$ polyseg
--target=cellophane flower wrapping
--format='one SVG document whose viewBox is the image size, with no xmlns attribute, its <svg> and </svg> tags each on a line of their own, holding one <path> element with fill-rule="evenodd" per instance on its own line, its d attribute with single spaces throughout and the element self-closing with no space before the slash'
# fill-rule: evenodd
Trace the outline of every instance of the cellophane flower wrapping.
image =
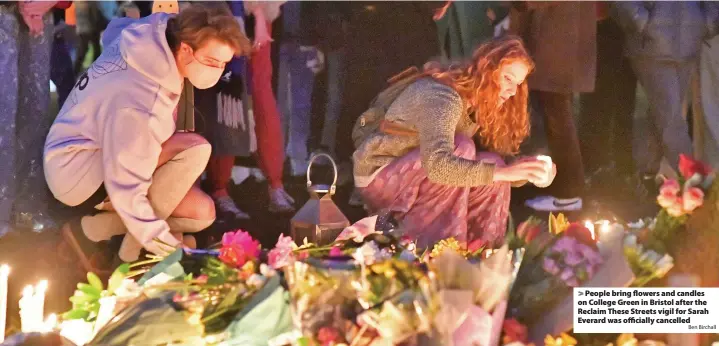
<svg viewBox="0 0 719 346">
<path fill-rule="evenodd" d="M 433 271 L 437 277 L 438 301 L 438 310 L 434 317 L 435 328 L 442 336 L 443 345 L 463 345 L 467 344 L 489 346 L 498 343 L 506 307 L 508 294 L 517 272 L 516 268 L 521 262 L 521 257 L 518 262 L 514 256 L 523 256 L 523 249 L 512 253 L 506 245 L 475 265 L 461 255 L 452 251 L 445 251 L 432 262 Z"/>
<path fill-rule="evenodd" d="M 593 277 L 603 263 L 603 259 L 596 246 L 592 246 L 589 240 L 570 235 L 574 233 L 570 228 L 566 233 L 561 235 L 540 255 L 530 262 L 525 260 L 518 274 L 518 280 L 511 293 L 510 300 L 510 315 L 526 322 L 530 323 L 557 304 L 562 299 L 571 293 L 572 288 L 580 285 Z"/>
<path fill-rule="evenodd" d="M 355 307 L 357 297 L 352 285 L 359 273 L 356 266 L 347 258 L 323 259 L 310 257 L 302 261 L 295 261 L 284 268 L 285 277 L 290 293 L 290 308 L 293 324 L 305 336 L 317 339 L 321 331 L 333 330 L 344 339 L 352 323 L 348 315 Z"/>
</svg>

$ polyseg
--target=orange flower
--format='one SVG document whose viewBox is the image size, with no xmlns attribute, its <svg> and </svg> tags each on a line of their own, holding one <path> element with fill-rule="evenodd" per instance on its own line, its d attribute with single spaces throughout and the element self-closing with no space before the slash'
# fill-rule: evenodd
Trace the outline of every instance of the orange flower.
<svg viewBox="0 0 719 346">
<path fill-rule="evenodd" d="M 559 337 L 556 338 L 548 334 L 545 338 L 545 346 L 573 346 L 577 345 L 577 340 L 565 333 L 561 333 Z"/>
</svg>

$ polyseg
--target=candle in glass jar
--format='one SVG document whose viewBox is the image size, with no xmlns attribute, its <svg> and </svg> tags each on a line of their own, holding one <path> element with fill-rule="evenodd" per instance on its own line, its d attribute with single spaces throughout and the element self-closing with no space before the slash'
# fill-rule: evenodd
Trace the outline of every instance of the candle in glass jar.
<svg viewBox="0 0 719 346">
<path fill-rule="evenodd" d="M 3 264 L 0 268 L 0 344 L 4 341 L 6 322 L 7 307 L 8 281 L 10 269 L 8 265 Z"/>
<path fill-rule="evenodd" d="M 585 220 L 585 227 L 590 231 L 592 239 L 594 240 L 598 239 L 596 237 L 594 223 L 590 222 L 592 221 L 587 220 L 586 222 Z"/>
</svg>

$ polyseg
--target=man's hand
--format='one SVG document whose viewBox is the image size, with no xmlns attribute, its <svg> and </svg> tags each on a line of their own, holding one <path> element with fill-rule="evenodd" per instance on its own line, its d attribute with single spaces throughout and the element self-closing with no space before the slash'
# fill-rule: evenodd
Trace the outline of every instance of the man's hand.
<svg viewBox="0 0 719 346">
<path fill-rule="evenodd" d="M 58 2 L 54 1 L 30 1 L 26 0 L 24 1 L 20 1 L 18 5 L 20 14 L 33 36 L 40 36 L 44 30 L 43 16 Z"/>
</svg>

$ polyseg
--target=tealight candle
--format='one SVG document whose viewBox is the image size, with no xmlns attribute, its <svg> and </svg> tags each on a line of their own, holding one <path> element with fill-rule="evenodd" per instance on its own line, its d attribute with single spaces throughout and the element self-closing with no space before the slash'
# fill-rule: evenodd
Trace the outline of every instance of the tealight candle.
<svg viewBox="0 0 719 346">
<path fill-rule="evenodd" d="M 547 174 L 544 178 L 543 180 L 535 182 L 535 185 L 539 185 L 543 186 L 548 184 L 551 178 L 552 172 L 552 166 L 553 168 L 552 160 L 550 156 L 542 155 L 537 155 L 536 159 L 544 162 L 546 166 Z"/>
<path fill-rule="evenodd" d="M 5 265 L 0 266 L 0 344 L 4 341 L 6 322 L 7 306 L 8 282 L 10 267 L 4 264 Z"/>
</svg>

